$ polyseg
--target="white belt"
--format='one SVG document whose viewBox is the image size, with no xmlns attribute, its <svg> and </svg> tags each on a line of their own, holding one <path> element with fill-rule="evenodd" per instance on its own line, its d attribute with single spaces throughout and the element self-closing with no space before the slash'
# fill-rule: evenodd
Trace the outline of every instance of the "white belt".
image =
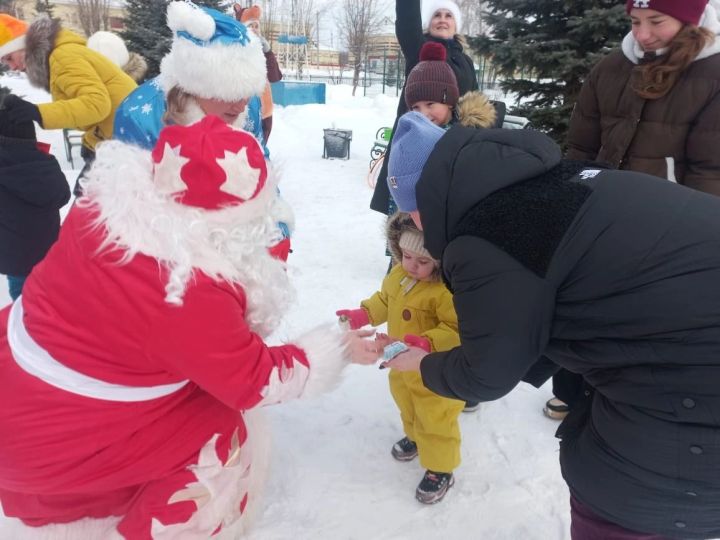
<svg viewBox="0 0 720 540">
<path fill-rule="evenodd" d="M 8 319 L 7 336 L 12 355 L 18 365 L 26 372 L 53 386 L 71 393 L 97 399 L 122 402 L 133 402 L 146 401 L 170 395 L 186 385 L 189 381 L 187 380 L 171 384 L 146 387 L 127 386 L 110 383 L 84 375 L 58 362 L 29 335 L 24 325 L 23 316 L 22 295 L 12 305 Z"/>
</svg>

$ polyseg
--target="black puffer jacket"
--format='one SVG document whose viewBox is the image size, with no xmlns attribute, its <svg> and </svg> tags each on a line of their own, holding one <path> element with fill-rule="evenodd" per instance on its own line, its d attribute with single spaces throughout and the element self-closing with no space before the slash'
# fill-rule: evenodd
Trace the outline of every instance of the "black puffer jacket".
<svg viewBox="0 0 720 540">
<path fill-rule="evenodd" d="M 0 273 L 12 275 L 26 275 L 45 255 L 57 238 L 60 226 L 59 209 L 67 203 L 70 197 L 69 186 L 55 158 L 38 149 L 34 140 L 17 139 L 0 136 Z"/>
<path fill-rule="evenodd" d="M 455 39 L 450 40 L 438 39 L 423 33 L 422 26 L 421 4 L 420 0 L 396 0 L 396 35 L 406 62 L 405 73 L 406 78 L 410 72 L 419 62 L 419 57 L 422 46 L 426 41 L 433 41 L 443 44 L 448 52 L 446 61 L 453 71 L 457 79 L 460 96 L 479 88 L 472 59 L 464 53 L 462 45 Z M 371 209 L 387 214 L 388 210 L 389 192 L 386 181 L 387 177 L 387 168 L 389 161 L 390 143 L 387 150 L 370 205 Z M 398 105 L 397 114 L 393 127 L 393 133 L 397 126 L 397 121 L 408 109 L 405 102 L 405 93 L 403 88 Z M 497 104 L 502 111 L 498 111 L 499 121 L 501 126 L 505 108 L 504 104 Z"/>
<path fill-rule="evenodd" d="M 640 173 L 584 168 L 576 162 L 560 162 L 560 149 L 541 133 L 523 130 L 476 130 L 455 126 L 440 140 L 425 166 L 416 191 L 428 251 L 443 262 L 443 272 L 454 295 L 462 346 L 451 351 L 431 354 L 423 360 L 421 370 L 425 385 L 445 397 L 491 401 L 511 391 L 543 355 L 568 370 L 581 374 L 595 391 L 561 425 L 561 471 L 574 495 L 600 516 L 632 530 L 690 539 L 720 537 L 720 198 Z"/>
</svg>

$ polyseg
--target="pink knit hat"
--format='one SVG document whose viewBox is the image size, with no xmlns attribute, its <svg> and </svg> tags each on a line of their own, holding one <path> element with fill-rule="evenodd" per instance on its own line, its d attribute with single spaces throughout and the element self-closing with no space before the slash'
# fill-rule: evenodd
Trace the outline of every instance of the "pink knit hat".
<svg viewBox="0 0 720 540">
<path fill-rule="evenodd" d="M 628 14 L 633 9 L 651 9 L 665 14 L 675 18 L 684 23 L 689 24 L 698 25 L 709 0 L 627 0 L 626 5 L 626 10 Z"/>
</svg>

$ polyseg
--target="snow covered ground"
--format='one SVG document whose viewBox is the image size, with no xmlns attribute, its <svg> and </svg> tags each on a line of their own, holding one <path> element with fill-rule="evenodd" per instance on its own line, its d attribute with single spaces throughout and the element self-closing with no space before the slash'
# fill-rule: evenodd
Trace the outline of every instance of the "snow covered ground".
<svg viewBox="0 0 720 540">
<path fill-rule="evenodd" d="M 542 416 L 541 407 L 550 394 L 548 386 L 539 391 L 521 383 L 509 396 L 461 417 L 463 465 L 456 471 L 456 485 L 439 505 L 427 507 L 414 500 L 414 490 L 423 473 L 417 461 L 401 464 L 390 457 L 390 446 L 402 436 L 399 415 L 388 391 L 387 373 L 372 367 L 351 366 L 341 387 L 331 394 L 312 401 L 288 403 L 267 409 L 274 441 L 270 475 L 264 496 L 264 506 L 249 540 L 429 540 L 433 539 L 470 540 L 569 540 L 569 494 L 559 472 L 557 442 L 553 435 L 558 424 Z M 276 108 L 270 146 L 274 163 L 282 170 L 281 192 L 296 210 L 296 226 L 289 266 L 299 296 L 275 340 L 287 340 L 318 324 L 334 320 L 335 309 L 355 307 L 378 288 L 387 268 L 382 231 L 383 217 L 367 208 L 372 191 L 366 180 L 370 150 L 377 128 L 392 124 L 397 99 L 386 96 L 352 98 L 348 86 L 328 87 L 328 104 Z M 352 129 L 351 160 L 322 160 L 323 128 Z M 65 160 L 61 131 L 42 131 L 38 139 L 52 144 L 52 151 L 62 163 L 72 185 L 77 175 Z M 48 96 L 28 86 L 24 78 L 4 76 L 0 83 L 38 103 Z M 0 539 L 20 539 L 14 521 L 0 516 Z M 10 302 L 4 281 L 0 282 L 0 305 Z M 75 159 L 77 169 L 83 160 Z"/>
</svg>

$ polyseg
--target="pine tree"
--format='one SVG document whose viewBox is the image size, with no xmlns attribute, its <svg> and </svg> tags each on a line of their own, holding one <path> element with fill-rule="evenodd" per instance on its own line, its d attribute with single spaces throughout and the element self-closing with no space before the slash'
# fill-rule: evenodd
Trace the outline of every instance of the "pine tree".
<svg viewBox="0 0 720 540">
<path fill-rule="evenodd" d="M 171 34 L 166 22 L 166 12 L 168 0 L 126 0 L 126 6 L 125 29 L 121 34 L 126 43 L 129 50 L 143 55 L 148 63 L 148 78 L 156 76 L 159 72 L 160 61 L 169 52 L 171 44 Z M 223 0 L 195 0 L 196 4 L 213 8 L 223 12 L 227 11 L 229 3 Z"/>
<path fill-rule="evenodd" d="M 505 90 L 515 93 L 522 101 L 512 112 L 529 118 L 535 127 L 545 132 L 563 146 L 571 114 L 584 80 L 593 66 L 621 42 L 623 36 L 629 31 L 630 25 L 623 5 L 616 0 L 486 0 L 485 19 L 492 35 L 470 38 L 470 44 L 476 52 L 491 59 L 498 72 L 504 79 L 502 85 Z"/>
</svg>

